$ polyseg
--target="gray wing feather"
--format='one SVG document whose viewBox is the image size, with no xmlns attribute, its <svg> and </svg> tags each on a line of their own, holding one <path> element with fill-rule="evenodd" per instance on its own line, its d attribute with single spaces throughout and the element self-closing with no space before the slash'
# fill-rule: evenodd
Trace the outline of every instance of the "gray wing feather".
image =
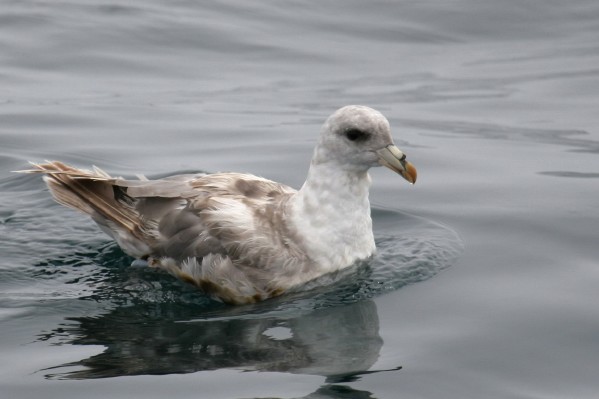
<svg viewBox="0 0 599 399">
<path fill-rule="evenodd" d="M 178 175 L 156 180 L 130 180 L 114 178 L 96 167 L 93 171 L 74 168 L 59 162 L 49 162 L 44 164 L 34 164 L 29 173 L 43 173 L 49 188 L 58 202 L 88 214 L 101 228 L 112 236 L 126 253 L 139 258 L 152 257 L 154 264 L 229 302 L 239 303 L 255 301 L 279 294 L 291 286 L 301 283 L 299 276 L 309 262 L 299 240 L 286 224 L 286 203 L 296 191 L 287 186 L 252 175 L 231 173 Z M 304 273 L 302 279 L 309 278 L 309 274 Z"/>
</svg>

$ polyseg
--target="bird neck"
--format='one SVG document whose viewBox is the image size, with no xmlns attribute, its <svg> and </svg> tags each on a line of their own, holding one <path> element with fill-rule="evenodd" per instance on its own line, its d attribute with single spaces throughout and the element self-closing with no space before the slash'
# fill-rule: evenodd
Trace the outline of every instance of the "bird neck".
<svg viewBox="0 0 599 399">
<path fill-rule="evenodd" d="M 348 171 L 341 168 L 336 164 L 332 162 L 325 162 L 317 163 L 312 161 L 305 183 L 299 191 L 297 195 L 299 201 L 303 202 L 303 205 L 314 210 L 320 209 L 324 206 L 329 206 L 342 212 L 350 209 L 344 209 L 344 205 L 356 211 L 356 207 L 370 211 L 370 207 L 368 197 L 371 180 L 367 171 L 361 171 L 357 172 L 352 170 Z"/>
</svg>

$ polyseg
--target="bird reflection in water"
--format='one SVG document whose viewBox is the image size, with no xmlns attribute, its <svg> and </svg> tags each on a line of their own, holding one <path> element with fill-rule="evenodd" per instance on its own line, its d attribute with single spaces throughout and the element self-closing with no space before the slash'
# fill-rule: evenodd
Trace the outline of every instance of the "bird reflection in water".
<svg viewBox="0 0 599 399">
<path fill-rule="evenodd" d="M 139 375 L 160 375 L 230 368 L 246 371 L 271 371 L 325 376 L 330 383 L 349 382 L 369 370 L 378 358 L 383 342 L 379 334 L 379 322 L 375 303 L 369 299 L 346 305 L 311 310 L 289 311 L 287 315 L 270 312 L 259 314 L 244 314 L 235 309 L 218 311 L 219 317 L 195 320 L 197 309 L 191 306 L 171 303 L 146 303 L 130 306 L 118 307 L 107 313 L 97 316 L 70 318 L 61 326 L 39 339 L 57 341 L 61 345 L 90 345 L 106 347 L 102 353 L 71 363 L 53 367 L 47 377 L 53 379 L 89 379 Z"/>
</svg>

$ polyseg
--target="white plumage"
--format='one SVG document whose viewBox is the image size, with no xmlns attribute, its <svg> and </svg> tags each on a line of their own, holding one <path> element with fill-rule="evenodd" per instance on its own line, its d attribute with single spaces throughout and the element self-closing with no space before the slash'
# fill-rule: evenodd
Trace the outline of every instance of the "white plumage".
<svg viewBox="0 0 599 399">
<path fill-rule="evenodd" d="M 91 171 L 74 168 L 59 162 L 33 164 L 34 168 L 25 172 L 45 174 L 44 179 L 57 202 L 86 213 L 129 254 L 197 286 L 215 298 L 231 304 L 251 303 L 300 289 L 309 281 L 350 266 L 360 260 L 369 258 L 375 250 L 368 194 L 370 184 L 369 167 L 385 165 L 414 184 L 417 171 L 393 143 L 388 120 L 377 111 L 364 106 L 346 106 L 336 111 L 325 122 L 313 156 L 305 183 L 298 191 L 282 184 L 249 174 L 229 173 L 177 175 L 157 180 L 129 180 L 114 178 L 96 167 Z"/>
</svg>

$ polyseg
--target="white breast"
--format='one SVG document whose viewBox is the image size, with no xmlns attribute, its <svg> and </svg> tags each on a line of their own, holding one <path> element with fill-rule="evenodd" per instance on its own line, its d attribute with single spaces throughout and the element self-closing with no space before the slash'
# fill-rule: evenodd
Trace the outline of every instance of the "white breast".
<svg viewBox="0 0 599 399">
<path fill-rule="evenodd" d="M 368 174 L 346 173 L 328 164 L 323 164 L 316 166 L 312 165 L 308 178 L 305 184 L 292 200 L 290 214 L 290 223 L 296 230 L 308 255 L 321 269 L 322 273 L 332 272 L 349 266 L 361 259 L 366 259 L 374 253 L 375 249 L 368 193 L 370 178 Z"/>
</svg>

